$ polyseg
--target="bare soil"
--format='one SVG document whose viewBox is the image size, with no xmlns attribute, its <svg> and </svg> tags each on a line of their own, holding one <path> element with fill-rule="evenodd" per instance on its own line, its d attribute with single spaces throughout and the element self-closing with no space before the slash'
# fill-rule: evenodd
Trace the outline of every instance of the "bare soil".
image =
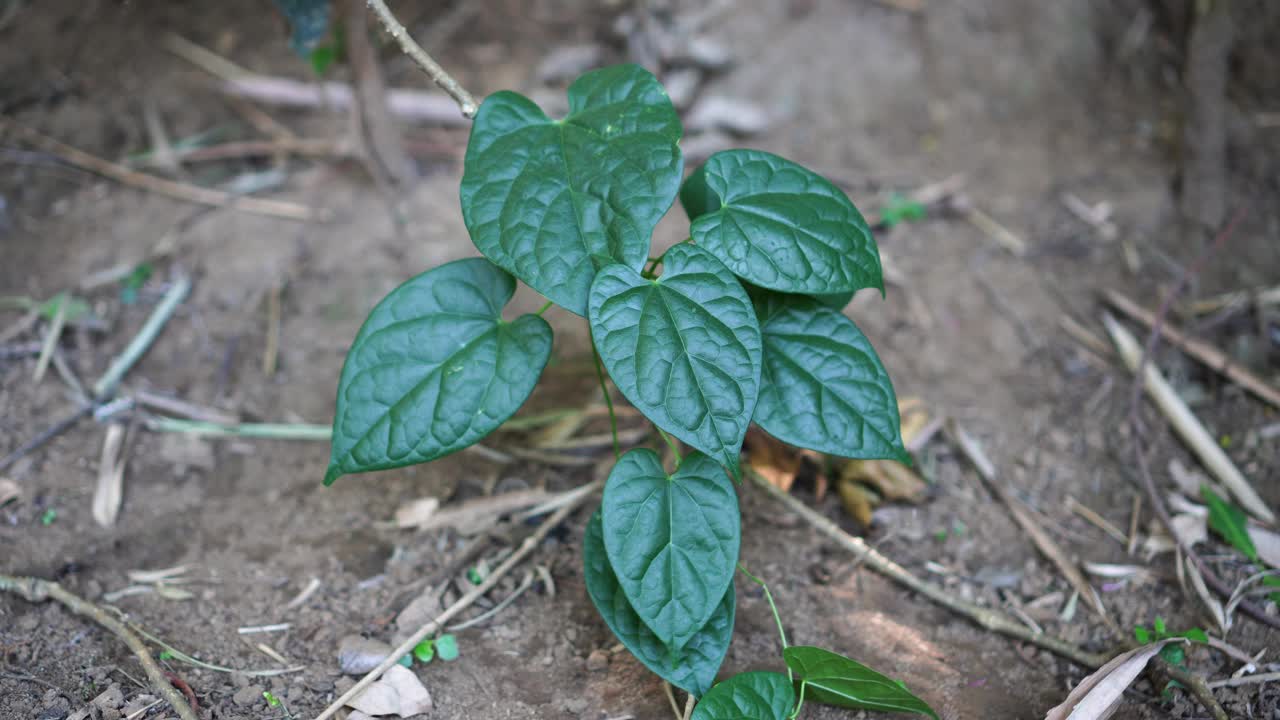
<svg viewBox="0 0 1280 720">
<path fill-rule="evenodd" d="M 960 172 L 970 201 L 1026 241 L 1028 254 L 1017 258 L 964 218 L 940 215 L 881 234 L 881 250 L 904 279 L 881 298 L 861 295 L 848 310 L 877 347 L 900 392 L 961 421 L 980 439 L 1011 489 L 1040 513 L 1047 531 L 1082 562 L 1143 563 L 1065 506 L 1070 495 L 1127 530 L 1136 484 L 1127 421 L 1131 377 L 1121 367 L 1090 355 L 1058 329 L 1064 312 L 1100 331 L 1098 290 L 1119 287 L 1152 308 L 1204 242 L 1177 231 L 1180 124 L 1186 112 L 1178 67 L 1183 40 L 1159 13 L 1134 48 L 1126 44 L 1146 4 L 996 0 L 931 3 L 917 16 L 868 0 L 741 0 L 716 27 L 739 61 L 704 91 L 754 99 L 779 118 L 769 132 L 740 142 L 788 156 L 842 180 L 859 207 Z M 499 466 L 466 452 L 420 467 L 349 478 L 324 489 L 325 443 L 196 439 L 134 430 L 120 521 L 103 530 L 90 516 L 103 428 L 87 419 L 4 472 L 24 494 L 0 510 L 0 572 L 48 577 L 91 600 L 128 586 L 127 571 L 191 565 L 188 601 L 133 594 L 113 603 L 144 628 L 199 659 L 243 671 L 281 667 L 255 646 L 262 641 L 303 671 L 264 679 L 168 662 L 211 718 L 285 717 L 243 687 L 272 691 L 296 718 L 312 717 L 351 682 L 338 671 L 337 644 L 348 634 L 391 640 L 395 615 L 419 587 L 437 583 L 470 538 L 395 530 L 388 522 L 399 505 L 422 496 L 462 499 L 523 487 L 572 488 L 592 474 L 527 463 Z M 0 295 L 49 296 L 104 268 L 145 258 L 162 239 L 170 245 L 137 304 L 124 305 L 115 286 L 90 295 L 108 330 L 68 336 L 65 354 L 82 379 L 96 378 L 141 326 L 173 271 L 194 275 L 194 292 L 126 382 L 259 421 L 328 423 L 343 355 L 365 314 L 385 292 L 426 267 L 473 254 L 457 205 L 465 131 L 409 129 L 442 149 L 419 157 L 422 180 L 407 190 L 381 191 L 352 163 L 292 160 L 280 197 L 328 209 L 332 222 L 302 223 L 194 207 L 78 172 L 0 132 Z M 254 136 L 205 75 L 162 49 L 161 37 L 174 31 L 257 71 L 306 78 L 267 2 L 130 3 L 48 0 L 24 5 L 0 35 L 0 114 L 105 159 L 119 160 L 149 147 L 143 108 L 153 107 L 174 140 L 215 129 Z M 948 718 L 1041 718 L 1086 672 L 1049 654 L 988 633 L 861 567 L 749 485 L 743 486 L 743 563 L 771 583 L 793 642 L 824 644 L 903 680 Z M 668 718 L 660 682 L 620 649 L 586 598 L 579 566 L 583 511 L 533 555 L 556 582 L 526 594 L 486 625 L 459 633 L 460 660 L 416 667 L 436 703 L 432 718 Z M 974 601 L 1003 607 L 1071 589 L 955 453 L 936 441 L 923 454 L 932 493 L 922 506 L 886 506 L 868 531 L 855 526 L 831 496 L 820 507 L 903 565 Z M 1280 109 L 1274 54 L 1257 22 L 1241 24 L 1232 68 L 1225 196 L 1229 212 L 1247 207 L 1236 232 L 1189 291 L 1190 298 L 1280 282 L 1280 195 L 1275 172 L 1280 132 L 1253 124 L 1255 112 Z M 130 697 L 146 692 L 138 664 L 114 637 L 59 607 L 0 597 L 0 718 L 61 718 L 115 683 Z M 529 90 L 536 62 L 555 46 L 607 37 L 614 4 L 489 1 L 439 48 L 440 57 L 476 95 L 507 87 Z M 1197 399 L 1196 410 L 1273 508 L 1280 504 L 1280 438 L 1257 439 L 1276 412 L 1167 348 L 1155 360 Z M 6 454 L 74 408 L 54 373 L 33 385 L 34 358 L 0 359 L 0 455 Z M 1105 584 L 1104 605 L 1122 630 L 1165 616 L 1173 627 L 1209 626 L 1197 599 L 1180 591 L 1170 555 L 1150 562 L 1160 581 Z M 580 318 L 554 310 L 555 361 L 531 408 L 580 406 L 595 388 L 582 381 L 587 336 Z M 740 582 L 737 630 L 723 671 L 776 667 L 776 635 L 768 608 L 755 586 Z M 1246 315 L 1205 327 L 1205 335 L 1270 378 L 1278 377 L 1277 348 Z M 1114 219 L 1141 264 L 1130 268 L 1121 242 L 1107 242 L 1062 206 L 1065 192 L 1114 207 Z M 1083 604 L 1070 620 L 1040 615 L 1043 629 L 1097 651 L 1118 641 Z M 1115 717 L 1205 717 L 1201 707 L 1177 692 L 1167 704 L 1141 683 Z M 1274 717 L 1280 710 L 1276 686 L 1254 685 L 1217 693 L 1232 717 Z M 1168 460 L 1193 461 L 1155 413 L 1143 414 L 1158 484 L 1169 489 Z M 348 126 L 339 114 L 269 111 L 303 137 L 338 137 Z M 278 370 L 263 373 L 268 293 L 283 284 Z M 1275 646 L 1280 637 L 1241 617 L 1228 639 L 1250 653 Z M 260 164 L 194 164 L 183 180 L 213 184 Z M 1238 665 L 1204 649 L 1192 650 L 1191 665 L 1212 678 L 1230 674 Z M 389 47 L 388 74 L 395 85 L 425 84 Z M 237 627 L 290 622 L 286 633 L 239 636 Z M 682 240 L 678 216 L 660 226 L 658 244 Z M 315 577 L 321 588 L 298 608 L 284 606 Z M 446 11 L 404 6 L 421 28 Z M 602 648 L 611 656 L 606 669 L 588 671 L 586 657 Z M 809 718 L 860 717 L 864 714 L 811 707 Z M 541 299 L 525 289 L 517 302 L 532 310 Z M 1218 559 L 1225 575 L 1239 580 L 1239 568 Z M 21 316 L 0 313 L 0 330 Z"/>
</svg>

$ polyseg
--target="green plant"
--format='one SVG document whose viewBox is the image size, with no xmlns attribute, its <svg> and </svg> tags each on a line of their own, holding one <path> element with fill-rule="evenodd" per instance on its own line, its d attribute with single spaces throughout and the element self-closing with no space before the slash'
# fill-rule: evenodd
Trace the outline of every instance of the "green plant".
<svg viewBox="0 0 1280 720">
<path fill-rule="evenodd" d="M 616 66 L 586 73 L 569 88 L 569 116 L 551 120 L 530 100 L 510 91 L 493 94 L 478 110 L 466 153 L 460 198 L 465 224 L 483 258 L 458 260 L 427 271 L 395 289 L 373 309 L 350 348 L 340 380 L 327 485 L 342 475 L 426 462 L 470 446 L 506 422 L 529 396 L 550 356 L 553 332 L 541 315 L 553 303 L 587 319 L 606 401 L 605 371 L 625 398 L 651 420 L 676 457 L 670 471 L 651 448 L 620 452 L 610 403 L 617 461 L 584 537 L 583 558 L 588 592 L 608 627 L 639 660 L 664 679 L 700 698 L 694 718 L 795 716 L 804 698 L 846 706 L 934 713 L 900 684 L 827 650 L 783 645 L 787 673 L 744 673 L 712 687 L 732 634 L 736 604 L 733 584 L 741 533 L 736 486 L 743 435 L 751 421 L 783 441 L 837 456 L 906 460 L 892 382 L 869 342 L 840 309 L 860 288 L 884 289 L 878 250 L 862 215 L 835 185 L 795 163 L 758 150 L 717 152 L 684 181 L 680 122 L 664 90 L 652 75 L 637 66 Z M 691 222 L 689 239 L 653 258 L 649 236 L 678 196 Z M 508 319 L 503 313 L 519 279 L 550 300 L 539 312 Z M 683 457 L 673 437 L 694 449 Z"/>
</svg>

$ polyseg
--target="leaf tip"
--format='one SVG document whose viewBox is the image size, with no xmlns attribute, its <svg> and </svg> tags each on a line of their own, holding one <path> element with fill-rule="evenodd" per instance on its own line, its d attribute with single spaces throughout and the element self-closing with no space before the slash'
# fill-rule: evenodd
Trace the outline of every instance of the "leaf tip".
<svg viewBox="0 0 1280 720">
<path fill-rule="evenodd" d="M 342 468 L 336 464 L 330 464 L 326 471 L 323 481 L 323 485 L 326 487 L 331 486 L 337 479 L 345 474 Z"/>
</svg>

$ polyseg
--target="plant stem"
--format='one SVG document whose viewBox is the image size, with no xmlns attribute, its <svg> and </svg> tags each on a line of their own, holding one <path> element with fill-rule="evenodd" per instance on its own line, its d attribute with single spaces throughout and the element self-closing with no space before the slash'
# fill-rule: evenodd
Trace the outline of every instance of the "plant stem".
<svg viewBox="0 0 1280 720">
<path fill-rule="evenodd" d="M 542 316 L 546 310 L 550 308 L 554 304 L 549 299 L 535 314 L 539 316 Z"/>
<path fill-rule="evenodd" d="M 412 39 L 407 30 L 394 15 L 383 0 L 368 0 L 368 5 L 380 19 L 388 33 L 395 39 L 403 51 L 443 90 L 458 104 L 463 116 L 469 119 L 474 118 L 478 108 L 475 98 L 452 77 L 420 46 Z"/>
<path fill-rule="evenodd" d="M 228 425 L 215 423 L 162 417 L 156 417 L 146 420 L 146 427 L 152 431 L 189 433 L 198 436 L 217 437 L 252 437 L 274 439 L 301 440 L 329 440 L 333 429 L 328 425 L 255 423 Z"/>
<path fill-rule="evenodd" d="M 187 276 L 181 276 L 176 280 L 135 337 L 92 388 L 93 395 L 100 400 L 108 399 L 121 379 L 151 346 L 180 303 L 184 300 L 191 288 L 191 281 Z"/>
<path fill-rule="evenodd" d="M 683 459 L 678 446 L 673 439 L 655 424 L 654 426 L 669 447 L 676 459 L 676 469 L 678 469 Z"/>
<path fill-rule="evenodd" d="M 782 647 L 784 651 L 789 647 L 784 628 L 778 611 L 770 590 L 766 583 L 752 574 L 740 563 L 738 563 L 738 569 L 752 581 L 762 587 L 766 598 L 776 623 L 779 633 Z M 789 679 L 793 680 L 792 673 L 789 665 L 787 671 Z"/>
<path fill-rule="evenodd" d="M 789 716 L 790 720 L 794 720 L 798 717 L 804 702 L 805 689 L 807 686 L 807 682 L 802 679 L 800 686 L 799 696 L 797 704 L 793 711 Z"/>
<path fill-rule="evenodd" d="M 593 342 L 592 347 L 594 364 L 601 389 L 608 411 L 615 459 L 620 459 L 621 453 L 617 425 L 617 420 L 612 401 L 607 385 L 601 358 Z"/>
</svg>

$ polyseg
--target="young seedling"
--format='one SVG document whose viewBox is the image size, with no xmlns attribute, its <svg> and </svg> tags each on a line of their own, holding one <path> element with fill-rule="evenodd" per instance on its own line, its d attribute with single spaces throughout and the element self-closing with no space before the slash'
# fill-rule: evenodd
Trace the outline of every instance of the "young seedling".
<svg viewBox="0 0 1280 720">
<path fill-rule="evenodd" d="M 713 686 L 732 634 L 736 605 L 733 583 L 741 537 L 736 483 L 743 437 L 751 422 L 784 442 L 836 456 L 907 461 L 892 382 L 870 343 L 841 309 L 862 288 L 884 289 L 878 249 L 861 214 L 833 183 L 795 163 L 756 149 L 715 153 L 685 180 L 679 118 L 658 80 L 638 66 L 622 65 L 589 72 L 570 85 L 568 116 L 551 120 L 531 100 L 512 92 L 497 92 L 481 104 L 469 139 L 460 194 L 464 222 L 483 257 L 452 261 L 409 280 L 376 305 L 350 347 L 339 383 L 327 485 L 343 475 L 428 462 L 468 447 L 505 423 L 528 398 L 551 354 L 552 330 L 541 314 L 553 303 L 587 320 L 602 388 L 607 373 L 623 396 L 653 423 L 677 458 L 670 472 L 651 448 L 617 451 L 616 420 L 609 406 L 618 457 L 583 541 L 586 588 L 607 625 L 636 658 L 669 683 L 701 698 L 693 717 L 779 720 L 797 715 L 804 699 L 841 706 L 935 714 L 900 684 L 828 650 L 783 645 L 787 673 L 747 672 Z M 678 196 L 690 223 L 688 239 L 653 257 L 649 237 Z M 550 300 L 540 311 L 513 318 L 503 315 L 518 278 Z M 682 456 L 673 437 L 693 449 Z M 443 635 L 433 652 L 447 655 Z"/>
</svg>

